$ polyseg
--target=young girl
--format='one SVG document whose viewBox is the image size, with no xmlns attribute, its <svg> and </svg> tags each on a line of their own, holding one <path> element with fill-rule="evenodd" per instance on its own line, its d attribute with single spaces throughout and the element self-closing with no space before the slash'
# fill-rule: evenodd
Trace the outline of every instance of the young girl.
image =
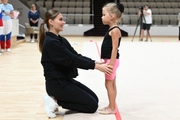
<svg viewBox="0 0 180 120">
<path fill-rule="evenodd" d="M 121 36 L 121 32 L 119 27 L 118 26 L 119 20 L 121 19 L 123 11 L 124 11 L 124 6 L 121 4 L 111 3 L 107 3 L 102 9 L 102 21 L 104 25 L 109 25 L 109 29 L 105 35 L 102 45 L 101 50 L 101 57 L 105 62 L 106 63 L 113 67 L 113 73 L 110 75 L 105 74 L 105 85 L 106 87 L 109 100 L 109 104 L 108 106 L 101 109 L 99 109 L 99 113 L 102 114 L 112 114 L 116 113 L 116 102 L 115 102 L 117 90 L 116 89 L 116 69 L 118 68 L 119 64 L 119 56 L 118 47 L 120 46 Z"/>
</svg>

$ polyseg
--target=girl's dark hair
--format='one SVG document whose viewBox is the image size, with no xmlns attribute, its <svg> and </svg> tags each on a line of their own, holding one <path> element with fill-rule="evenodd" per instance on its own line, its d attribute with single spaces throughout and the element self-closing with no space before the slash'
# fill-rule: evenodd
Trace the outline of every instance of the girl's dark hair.
<svg viewBox="0 0 180 120">
<path fill-rule="evenodd" d="M 49 20 L 49 19 L 53 20 L 57 17 L 56 16 L 60 14 L 61 13 L 56 10 L 48 10 L 45 14 L 44 19 L 44 21 L 45 22 L 41 23 L 39 31 L 39 50 L 42 54 L 42 48 L 44 40 L 46 36 L 46 31 L 44 27 L 45 24 L 48 30 L 50 29 Z"/>
</svg>

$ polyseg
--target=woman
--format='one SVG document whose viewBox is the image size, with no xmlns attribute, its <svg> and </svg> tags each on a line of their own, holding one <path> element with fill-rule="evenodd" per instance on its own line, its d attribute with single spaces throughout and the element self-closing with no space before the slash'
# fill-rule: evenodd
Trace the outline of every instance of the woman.
<svg viewBox="0 0 180 120">
<path fill-rule="evenodd" d="M 3 21 L 2 20 L 2 1 L 0 0 L 0 38 L 2 34 Z M 1 51 L 0 54 L 1 56 Z M 1 41 L 0 40 L 0 42 L 1 42 Z"/>
<path fill-rule="evenodd" d="M 47 98 L 47 96 L 44 97 L 45 102 L 46 112 L 48 116 L 52 118 L 55 117 L 54 111 L 57 107 L 56 103 L 63 108 L 85 113 L 93 113 L 97 110 L 98 104 L 98 98 L 94 92 L 84 85 L 74 79 L 78 74 L 77 68 L 86 69 L 86 70 L 91 69 L 97 69 L 107 74 L 111 74 L 112 69 L 108 64 L 103 64 L 95 63 L 95 61 L 88 58 L 79 54 L 73 49 L 68 41 L 63 37 L 59 35 L 59 32 L 63 30 L 63 27 L 65 23 L 62 14 L 55 10 L 50 10 L 46 12 L 43 25 L 42 23 L 40 27 L 39 45 L 39 49 L 42 54 L 41 63 L 44 69 L 44 74 L 46 81 L 46 90 L 49 96 L 51 96 L 54 98 L 53 103 L 51 98 Z M 44 28 L 44 23 L 48 27 L 48 33 Z"/>
<path fill-rule="evenodd" d="M 38 27 L 38 23 L 40 15 L 38 11 L 37 12 L 35 4 L 32 4 L 31 7 L 31 9 L 28 14 L 29 22 L 30 26 L 33 27 Z M 33 34 L 30 34 L 30 42 L 34 42 L 33 38 Z M 36 42 L 37 40 L 37 34 L 34 34 L 34 38 Z"/>
<path fill-rule="evenodd" d="M 14 12 L 13 11 L 14 9 L 12 5 L 8 3 L 8 0 L 3 0 L 2 9 L 3 14 L 2 12 L 3 25 L 2 34 L 0 38 L 1 48 L 1 50 L 2 54 L 5 50 L 5 48 L 7 52 L 10 52 L 11 51 L 10 46 L 11 48 L 11 42 L 12 26 L 12 22 L 11 18 L 15 17 L 14 16 Z"/>
</svg>

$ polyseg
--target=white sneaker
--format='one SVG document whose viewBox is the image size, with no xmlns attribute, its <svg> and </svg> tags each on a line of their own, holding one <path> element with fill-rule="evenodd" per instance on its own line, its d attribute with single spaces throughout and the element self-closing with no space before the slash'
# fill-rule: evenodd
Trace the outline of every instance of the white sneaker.
<svg viewBox="0 0 180 120">
<path fill-rule="evenodd" d="M 6 51 L 3 49 L 1 49 L 2 54 L 4 52 Z"/>
<path fill-rule="evenodd" d="M 9 48 L 5 51 L 10 52 L 11 52 L 11 49 Z"/>
<path fill-rule="evenodd" d="M 45 94 L 44 97 L 45 110 L 47 115 L 49 116 L 47 117 L 54 118 L 56 117 L 55 110 L 57 110 L 59 106 L 58 105 L 54 100 L 54 99 L 49 96 L 50 95 Z"/>
<path fill-rule="evenodd" d="M 32 43 L 35 42 L 34 39 L 30 39 L 31 44 Z"/>
</svg>

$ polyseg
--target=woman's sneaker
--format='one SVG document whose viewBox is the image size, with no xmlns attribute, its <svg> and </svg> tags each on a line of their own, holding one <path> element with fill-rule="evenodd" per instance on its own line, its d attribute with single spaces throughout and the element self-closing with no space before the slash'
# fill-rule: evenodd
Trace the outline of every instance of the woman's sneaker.
<svg viewBox="0 0 180 120">
<path fill-rule="evenodd" d="M 9 48 L 5 51 L 10 52 L 11 52 L 11 49 Z"/>
<path fill-rule="evenodd" d="M 1 53 L 5 52 L 5 50 L 3 49 L 1 49 Z"/>
<path fill-rule="evenodd" d="M 49 116 L 47 117 L 54 118 L 56 117 L 55 111 L 56 113 L 58 111 L 58 107 L 59 107 L 57 103 L 55 102 L 53 98 L 46 94 L 45 93 L 44 98 L 45 110 L 47 115 Z"/>
</svg>

